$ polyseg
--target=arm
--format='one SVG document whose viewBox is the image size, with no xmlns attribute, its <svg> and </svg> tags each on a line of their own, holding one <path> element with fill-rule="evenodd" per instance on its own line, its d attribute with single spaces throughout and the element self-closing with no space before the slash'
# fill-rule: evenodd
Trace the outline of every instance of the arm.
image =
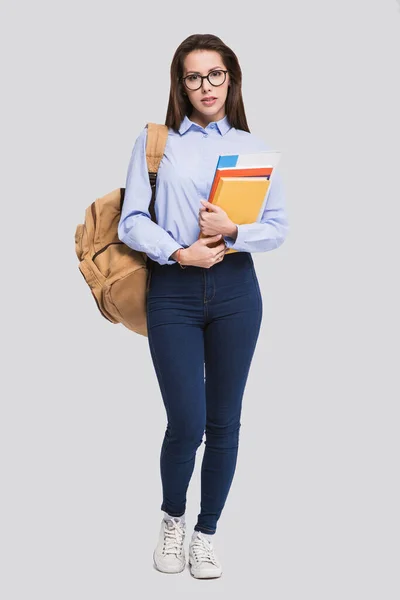
<svg viewBox="0 0 400 600">
<path fill-rule="evenodd" d="M 171 255 L 181 246 L 166 230 L 151 220 L 149 209 L 152 192 L 148 174 L 146 156 L 147 127 L 145 127 L 136 140 L 130 160 L 126 179 L 125 194 L 118 227 L 118 236 L 120 240 L 131 248 L 145 253 L 153 260 L 163 264 L 173 264 L 175 260 L 170 260 Z"/>
<path fill-rule="evenodd" d="M 285 209 L 285 199 L 282 181 L 280 174 L 277 170 L 272 176 L 268 198 L 262 217 L 261 222 L 246 224 L 234 224 L 237 230 L 236 239 L 234 230 L 232 237 L 228 236 L 224 236 L 228 248 L 232 248 L 239 251 L 252 252 L 260 252 L 272 250 L 279 247 L 283 242 L 287 235 L 289 227 Z"/>
</svg>

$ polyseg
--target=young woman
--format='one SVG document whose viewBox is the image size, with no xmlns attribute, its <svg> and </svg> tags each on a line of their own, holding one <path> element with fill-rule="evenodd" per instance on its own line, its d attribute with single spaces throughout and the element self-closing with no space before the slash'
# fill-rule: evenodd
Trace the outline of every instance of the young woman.
<svg viewBox="0 0 400 600">
<path fill-rule="evenodd" d="M 195 454 L 205 435 L 205 447 L 201 470 L 201 494 L 200 511 L 189 545 L 189 563 L 192 576 L 199 578 L 219 577 L 223 571 L 214 549 L 214 534 L 233 479 L 237 459 L 242 399 L 262 319 L 262 300 L 251 253 L 269 251 L 281 245 L 286 236 L 288 228 L 282 184 L 278 173 L 274 174 L 266 207 L 261 223 L 235 224 L 221 208 L 207 202 L 219 154 L 241 154 L 269 150 L 263 141 L 250 133 L 246 119 L 241 90 L 242 75 L 236 54 L 215 35 L 199 34 L 188 37 L 177 48 L 171 64 L 171 87 L 165 124 L 168 128 L 168 139 L 157 177 L 155 210 L 158 223 L 151 221 L 149 210 L 151 194 L 146 162 L 146 126 L 136 139 L 128 169 L 125 196 L 118 230 L 120 239 L 133 249 L 145 252 L 151 260 L 151 277 L 147 300 L 148 343 L 167 416 L 167 425 L 161 450 L 160 463 L 163 496 L 161 509 L 164 513 L 158 543 L 153 556 L 155 565 L 160 571 L 174 573 L 182 571 L 186 564 L 184 551 L 186 494 L 195 463 Z M 239 251 L 224 255 L 229 246 Z M 209 237 L 198 239 L 200 231 Z"/>
</svg>

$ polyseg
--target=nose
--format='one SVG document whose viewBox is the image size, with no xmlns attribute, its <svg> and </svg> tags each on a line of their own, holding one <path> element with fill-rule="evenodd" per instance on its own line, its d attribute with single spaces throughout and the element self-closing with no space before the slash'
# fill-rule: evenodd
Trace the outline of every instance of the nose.
<svg viewBox="0 0 400 600">
<path fill-rule="evenodd" d="M 205 92 L 210 91 L 212 87 L 207 78 L 204 78 L 202 84 L 202 90 Z"/>
</svg>

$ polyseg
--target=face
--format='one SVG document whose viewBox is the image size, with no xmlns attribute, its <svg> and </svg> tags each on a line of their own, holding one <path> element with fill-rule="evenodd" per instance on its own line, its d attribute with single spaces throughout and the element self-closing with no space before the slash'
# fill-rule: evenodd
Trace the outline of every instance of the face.
<svg viewBox="0 0 400 600">
<path fill-rule="evenodd" d="M 222 119 L 225 115 L 225 103 L 228 92 L 228 87 L 230 83 L 229 73 L 226 73 L 226 77 L 225 81 L 222 85 L 216 86 L 212 85 L 206 78 L 203 79 L 201 87 L 196 90 L 190 90 L 183 84 L 183 90 L 187 95 L 190 101 L 193 106 L 193 110 L 190 116 L 191 120 L 204 127 L 210 122 Z M 197 50 L 191 52 L 186 56 L 184 61 L 183 76 L 191 75 L 190 79 L 194 82 L 200 83 L 199 74 L 204 76 L 210 74 L 210 78 L 215 82 L 219 81 L 216 71 L 227 69 L 219 53 L 209 50 Z M 216 100 L 208 104 L 204 102 L 204 98 L 212 97 Z"/>
</svg>

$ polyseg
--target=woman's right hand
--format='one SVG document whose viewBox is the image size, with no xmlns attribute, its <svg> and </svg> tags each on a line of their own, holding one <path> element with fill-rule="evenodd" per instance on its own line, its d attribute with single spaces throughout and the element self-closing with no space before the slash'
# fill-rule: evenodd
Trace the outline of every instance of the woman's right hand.
<svg viewBox="0 0 400 600">
<path fill-rule="evenodd" d="M 214 264 L 223 260 L 227 248 L 224 240 L 222 234 L 216 234 L 218 235 L 204 237 L 199 239 L 188 247 L 181 250 L 180 254 L 181 264 L 184 266 L 188 265 L 206 268 L 211 268 Z M 214 247 L 209 246 L 213 242 Z"/>
</svg>

